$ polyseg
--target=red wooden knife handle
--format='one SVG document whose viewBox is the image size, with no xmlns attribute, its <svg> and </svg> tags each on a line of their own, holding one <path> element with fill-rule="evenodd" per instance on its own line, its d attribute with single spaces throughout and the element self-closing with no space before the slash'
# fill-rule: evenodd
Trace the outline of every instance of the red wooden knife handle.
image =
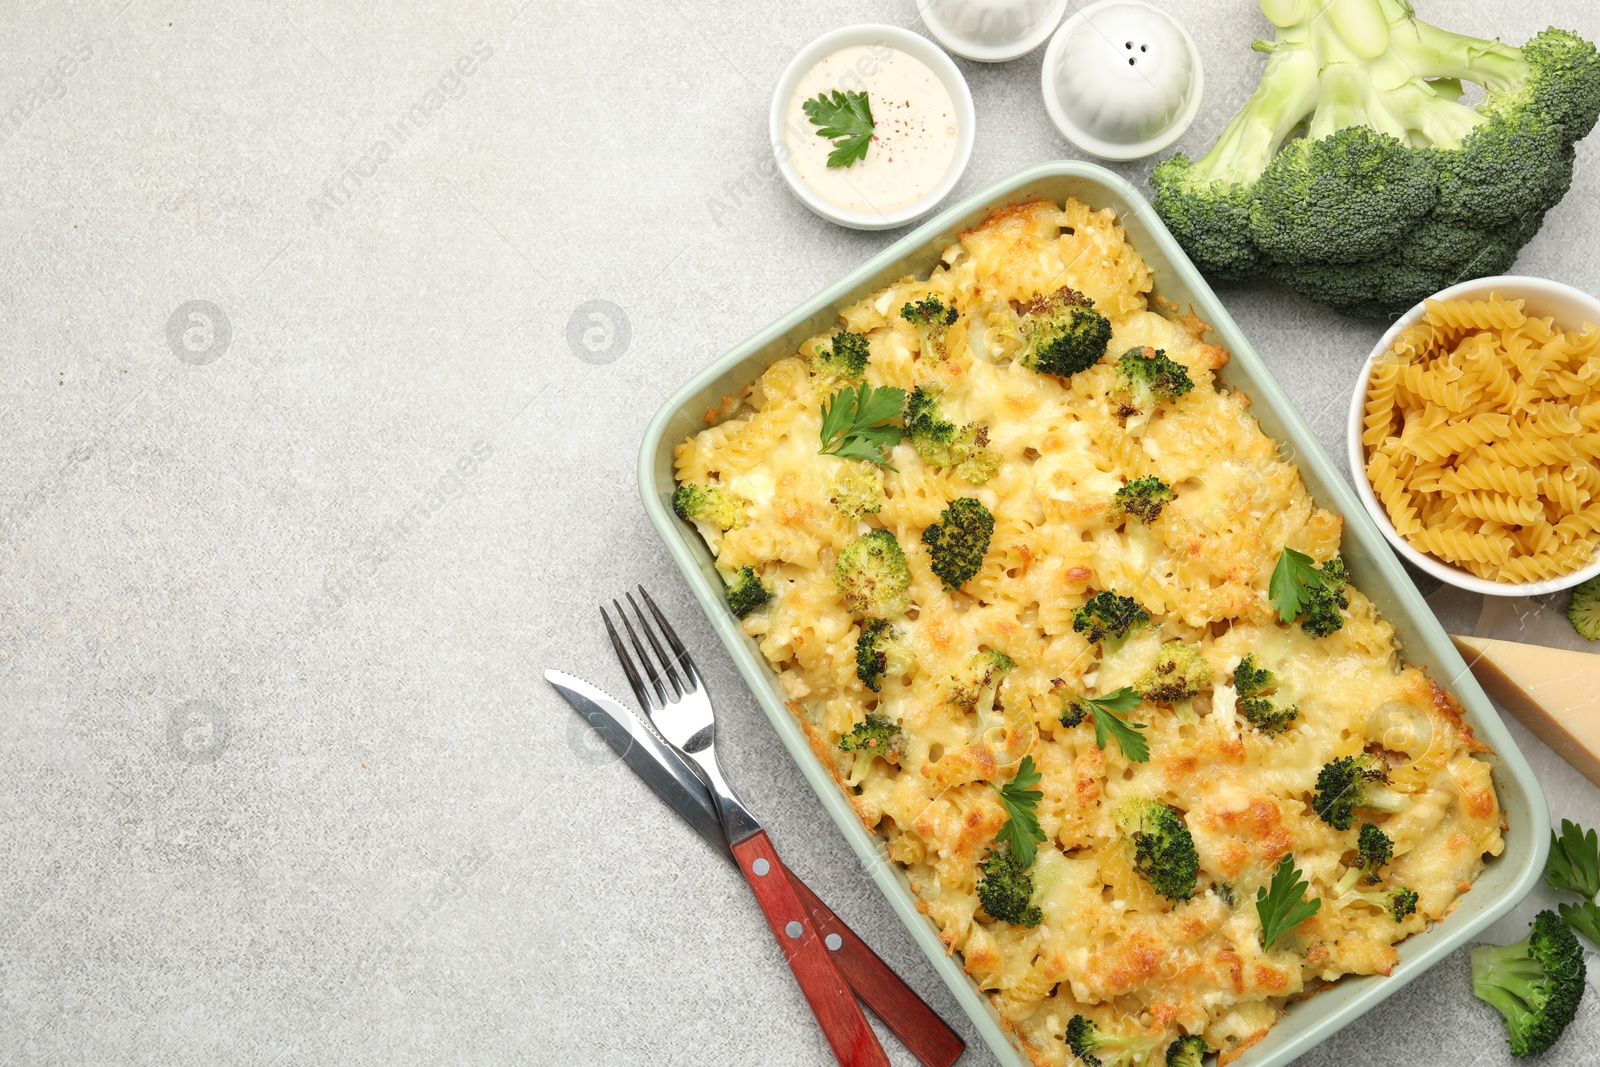
<svg viewBox="0 0 1600 1067">
<path fill-rule="evenodd" d="M 949 1067 L 964 1053 L 964 1041 L 944 1020 L 818 897 L 793 872 L 786 869 L 788 879 L 811 916 L 818 933 L 832 953 L 837 968 L 853 990 L 913 1054 L 928 1067 Z"/>
<path fill-rule="evenodd" d="M 798 896 L 765 832 L 760 831 L 732 845 L 732 851 L 841 1067 L 889 1067 L 889 1061 L 865 1017 Z"/>
</svg>

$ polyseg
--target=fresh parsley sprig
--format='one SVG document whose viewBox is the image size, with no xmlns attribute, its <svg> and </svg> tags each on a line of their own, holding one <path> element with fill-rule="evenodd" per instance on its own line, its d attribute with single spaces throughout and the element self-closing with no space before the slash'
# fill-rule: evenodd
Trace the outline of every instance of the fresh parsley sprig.
<svg viewBox="0 0 1600 1067">
<path fill-rule="evenodd" d="M 896 470 L 887 460 L 887 451 L 904 437 L 904 430 L 888 421 L 899 416 L 905 404 L 906 391 L 893 387 L 874 388 L 864 382 L 857 389 L 845 388 L 835 393 L 825 402 L 822 411 L 821 446 L 819 453 L 869 462 L 889 470 Z"/>
<path fill-rule="evenodd" d="M 1062 721 L 1073 726 L 1082 719 L 1082 708 L 1092 714 L 1097 746 L 1104 750 L 1110 737 L 1115 737 L 1124 755 L 1132 762 L 1149 762 L 1149 744 L 1141 732 L 1147 725 L 1127 721 L 1123 716 L 1137 708 L 1143 699 L 1137 690 L 1126 686 L 1097 698 L 1086 697 L 1074 703 L 1073 709 Z M 1075 711 L 1077 716 L 1076 720 L 1068 721 Z"/>
<path fill-rule="evenodd" d="M 1292 853 L 1286 855 L 1279 861 L 1269 886 L 1259 887 L 1256 897 L 1256 906 L 1262 926 L 1263 948 L 1270 949 L 1278 937 L 1318 912 L 1322 902 L 1320 898 L 1306 899 L 1305 892 L 1309 887 L 1309 882 L 1302 880 L 1301 872 L 1295 867 Z"/>
<path fill-rule="evenodd" d="M 817 126 L 817 135 L 831 140 L 834 147 L 827 160 L 828 168 L 850 167 L 857 161 L 864 159 L 873 135 L 874 123 L 868 96 L 865 92 L 842 92 L 835 89 L 831 94 L 823 93 L 802 103 L 803 110 L 813 125 Z"/>
<path fill-rule="evenodd" d="M 1600 843 L 1594 830 L 1587 830 L 1569 820 L 1563 819 L 1559 837 L 1552 829 L 1550 852 L 1545 870 L 1545 882 L 1552 887 L 1576 893 L 1583 898 L 1578 904 L 1561 904 L 1558 911 L 1566 922 L 1596 945 L 1600 945 L 1600 907 L 1595 904 L 1595 897 L 1600 894 Z"/>
<path fill-rule="evenodd" d="M 1037 806 L 1043 795 L 1041 791 L 1032 787 L 1039 783 L 1041 776 L 1031 756 L 1024 756 L 1019 765 L 1015 776 L 1005 785 L 992 785 L 999 795 L 1009 819 L 996 836 L 996 842 L 1009 844 L 1010 854 L 1022 868 L 1030 867 L 1036 858 L 1037 844 L 1047 840 L 1036 815 Z"/>
<path fill-rule="evenodd" d="M 1321 586 L 1322 576 L 1311 556 L 1285 546 L 1275 567 L 1269 583 L 1269 596 L 1282 622 L 1291 623 L 1298 617 L 1314 589 Z"/>
</svg>

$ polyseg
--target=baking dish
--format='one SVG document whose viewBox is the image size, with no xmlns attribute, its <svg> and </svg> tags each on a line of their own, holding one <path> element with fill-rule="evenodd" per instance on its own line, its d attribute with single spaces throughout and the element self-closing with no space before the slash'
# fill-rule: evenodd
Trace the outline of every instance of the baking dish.
<svg viewBox="0 0 1600 1067">
<path fill-rule="evenodd" d="M 1346 516 L 1342 552 L 1354 579 L 1394 628 L 1407 660 L 1425 668 L 1460 701 L 1467 721 L 1494 750 L 1493 772 L 1507 821 L 1506 846 L 1444 922 L 1400 944 L 1400 961 L 1391 976 L 1348 977 L 1291 1009 L 1266 1038 L 1235 1061 L 1241 1067 L 1272 1067 L 1288 1063 L 1407 984 L 1513 907 L 1539 881 L 1548 849 L 1549 812 L 1535 777 L 1487 699 L 1361 504 L 1228 313 L 1145 200 L 1125 180 L 1094 164 L 1062 160 L 1025 169 L 934 218 L 716 360 L 677 390 L 651 420 L 642 444 L 638 472 L 643 502 L 649 517 L 782 741 L 863 865 L 1003 1065 L 1026 1067 L 1026 1059 L 1003 1030 L 987 998 L 946 951 L 931 920 L 919 913 L 904 875 L 884 857 L 877 837 L 867 830 L 815 754 L 786 705 L 775 674 L 726 608 L 710 552 L 692 527 L 671 512 L 673 448 L 703 426 L 702 415 L 725 395 L 751 383 L 773 360 L 793 354 L 802 341 L 835 325 L 837 310 L 909 274 L 925 277 L 961 231 L 975 225 L 995 208 L 1032 199 L 1075 197 L 1095 208 L 1112 208 L 1155 275 L 1155 293 L 1213 324 L 1214 337 L 1233 357 L 1220 378 L 1253 397 L 1252 414 L 1296 463 L 1315 501 Z"/>
</svg>

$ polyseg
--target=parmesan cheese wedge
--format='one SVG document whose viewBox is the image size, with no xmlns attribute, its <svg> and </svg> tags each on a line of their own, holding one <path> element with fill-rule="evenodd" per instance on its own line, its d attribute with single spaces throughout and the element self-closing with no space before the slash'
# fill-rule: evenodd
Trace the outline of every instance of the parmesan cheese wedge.
<svg viewBox="0 0 1600 1067">
<path fill-rule="evenodd" d="M 1452 639 L 1483 688 L 1544 742 L 1589 779 L 1600 786 L 1600 655 L 1495 639 L 1452 635 Z"/>
</svg>

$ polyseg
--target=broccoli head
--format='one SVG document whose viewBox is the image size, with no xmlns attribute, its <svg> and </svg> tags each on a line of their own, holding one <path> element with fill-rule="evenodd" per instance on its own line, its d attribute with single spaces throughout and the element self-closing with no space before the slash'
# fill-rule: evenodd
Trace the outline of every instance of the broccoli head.
<svg viewBox="0 0 1600 1067">
<path fill-rule="evenodd" d="M 1294 705 L 1285 706 L 1275 705 L 1267 695 L 1276 689 L 1276 682 L 1271 672 L 1260 666 L 1252 653 L 1244 657 L 1234 671 L 1234 686 L 1238 697 L 1237 708 L 1241 716 L 1260 732 L 1272 737 L 1285 731 L 1298 715 L 1298 708 Z"/>
<path fill-rule="evenodd" d="M 746 507 L 748 502 L 725 488 L 695 483 L 685 483 L 676 488 L 672 502 L 675 513 L 684 520 L 702 522 L 724 531 L 741 527 L 747 522 Z"/>
<path fill-rule="evenodd" d="M 1600 640 L 1600 575 L 1580 584 L 1573 589 L 1567 611 L 1568 618 L 1575 631 L 1587 640 Z"/>
<path fill-rule="evenodd" d="M 1043 920 L 1042 908 L 1030 903 L 1035 888 L 1029 869 L 1023 867 L 1013 858 L 1008 850 L 989 852 L 979 864 L 983 875 L 977 886 L 978 896 L 984 910 L 993 918 L 1023 927 L 1035 927 Z"/>
<path fill-rule="evenodd" d="M 947 307 L 938 296 L 931 295 L 921 300 L 904 304 L 900 312 L 901 318 L 916 328 L 921 341 L 922 351 L 942 360 L 946 358 L 948 353 L 946 336 L 949 329 L 958 319 L 958 312 L 954 306 Z"/>
<path fill-rule="evenodd" d="M 1133 629 L 1150 621 L 1150 614 L 1133 599 L 1107 591 L 1100 591 L 1075 611 L 1073 626 L 1075 631 L 1083 635 L 1091 642 L 1120 641 L 1125 639 Z"/>
<path fill-rule="evenodd" d="M 943 467 L 954 467 L 961 476 L 971 484 L 982 484 L 999 468 L 999 457 L 988 447 L 988 427 L 972 424 L 959 428 L 944 418 L 934 397 L 921 387 L 917 387 L 908 395 L 904 412 L 906 438 L 924 462 Z"/>
<path fill-rule="evenodd" d="M 887 530 L 875 530 L 850 544 L 837 555 L 834 572 L 835 582 L 850 609 L 866 617 L 889 618 L 902 614 L 909 604 L 910 571 L 902 550 L 893 533 Z"/>
<path fill-rule="evenodd" d="M 877 513 L 884 506 L 883 477 L 881 470 L 871 464 L 859 463 L 847 463 L 831 483 L 829 489 L 829 500 L 844 518 L 858 522 L 864 515 Z"/>
<path fill-rule="evenodd" d="M 1536 915 L 1527 938 L 1506 946 L 1479 946 L 1470 954 L 1474 994 L 1494 1007 L 1503 1015 L 1512 1054 L 1518 1057 L 1536 1056 L 1550 1048 L 1574 1018 L 1585 988 L 1586 971 L 1582 950 L 1572 930 L 1553 911 L 1545 910 Z"/>
<path fill-rule="evenodd" d="M 912 661 L 910 653 L 897 631 L 885 619 L 867 619 L 862 626 L 856 649 L 856 670 L 858 678 L 870 691 L 879 692 L 886 677 L 899 677 L 909 670 Z"/>
<path fill-rule="evenodd" d="M 858 723 L 849 731 L 841 736 L 839 747 L 842 751 L 870 754 L 883 757 L 891 762 L 897 762 L 902 735 L 899 727 L 890 718 L 874 712 L 868 714 L 862 722 Z"/>
<path fill-rule="evenodd" d="M 1308 298 L 1352 314 L 1379 316 L 1399 312 L 1462 278 L 1503 272 L 1570 186 L 1575 144 L 1590 132 L 1600 111 L 1600 58 L 1592 44 L 1565 30 L 1548 29 L 1520 48 L 1447 31 L 1418 20 L 1408 0 L 1259 0 L 1276 31 L 1274 41 L 1256 43 L 1269 57 L 1260 84 L 1208 153 L 1198 160 L 1174 155 L 1153 173 L 1156 209 L 1197 264 L 1215 279 L 1273 276 Z M 1483 88 L 1482 99 L 1472 107 L 1464 103 L 1464 82 Z"/>
<path fill-rule="evenodd" d="M 1203 1058 L 1209 1050 L 1203 1038 L 1197 1035 L 1187 1035 L 1175 1039 L 1167 1048 L 1165 1053 L 1166 1067 L 1203 1067 Z"/>
<path fill-rule="evenodd" d="M 811 369 L 819 381 L 819 386 L 831 392 L 844 385 L 857 385 L 863 380 L 870 354 L 869 342 L 865 336 L 848 331 L 841 331 L 833 337 L 830 348 L 818 346 L 814 349 L 810 362 Z"/>
<path fill-rule="evenodd" d="M 1188 900 L 1193 896 L 1199 865 L 1193 838 L 1178 810 L 1160 802 L 1137 798 L 1122 803 L 1115 812 L 1118 825 L 1134 845 L 1134 867 L 1163 896 L 1175 901 Z"/>
<path fill-rule="evenodd" d="M 1169 359 L 1163 351 L 1145 346 L 1130 349 L 1118 360 L 1117 391 L 1128 398 L 1123 404 L 1121 414 L 1149 413 L 1155 404 L 1184 395 L 1194 387 L 1185 367 Z"/>
<path fill-rule="evenodd" d="M 744 566 L 737 573 L 726 589 L 726 599 L 730 609 L 736 617 L 743 618 L 769 601 L 773 594 L 761 581 L 759 576 L 751 566 Z"/>
<path fill-rule="evenodd" d="M 1159 1044 L 1159 1038 L 1110 1034 L 1099 1029 L 1093 1021 L 1082 1015 L 1073 1015 L 1066 1028 L 1064 1036 L 1070 1049 L 1087 1067 L 1128 1067 L 1145 1064 Z"/>
<path fill-rule="evenodd" d="M 1213 669 L 1197 650 L 1179 641 L 1171 641 L 1161 644 L 1155 663 L 1141 676 L 1137 687 L 1145 699 L 1157 703 L 1173 704 L 1190 701 L 1213 679 Z"/>
<path fill-rule="evenodd" d="M 1133 479 L 1116 491 L 1113 497 L 1115 503 L 1128 515 L 1138 519 L 1148 525 L 1155 522 L 1165 505 L 1174 499 L 1173 489 L 1154 475 Z"/>
<path fill-rule="evenodd" d="M 1023 309 L 1022 328 L 1025 345 L 1020 357 L 1022 364 L 1040 373 L 1068 377 L 1096 364 L 1105 353 L 1111 339 L 1112 327 L 1106 317 L 1093 309 L 1093 300 L 1070 288 L 1064 287 L 1050 294 L 1037 296 Z"/>
<path fill-rule="evenodd" d="M 982 503 L 974 498 L 962 497 L 955 500 L 940 514 L 938 522 L 927 527 L 922 534 L 922 540 L 930 554 L 933 573 L 940 578 L 946 589 L 956 589 L 978 572 L 989 547 L 994 528 L 994 517 Z"/>
<path fill-rule="evenodd" d="M 949 685 L 951 703 L 967 708 L 977 707 L 987 694 L 991 697 L 1000 680 L 1016 667 L 1013 660 L 1000 651 L 986 650 L 975 654 L 965 667 L 952 675 Z"/>
<path fill-rule="evenodd" d="M 1387 788 L 1388 773 L 1386 764 L 1377 757 L 1363 753 L 1338 758 L 1325 765 L 1319 772 L 1312 803 L 1313 808 L 1322 820 L 1338 830 L 1349 830 L 1354 810 L 1359 808 L 1394 814 L 1404 809 L 1407 797 Z"/>
</svg>

